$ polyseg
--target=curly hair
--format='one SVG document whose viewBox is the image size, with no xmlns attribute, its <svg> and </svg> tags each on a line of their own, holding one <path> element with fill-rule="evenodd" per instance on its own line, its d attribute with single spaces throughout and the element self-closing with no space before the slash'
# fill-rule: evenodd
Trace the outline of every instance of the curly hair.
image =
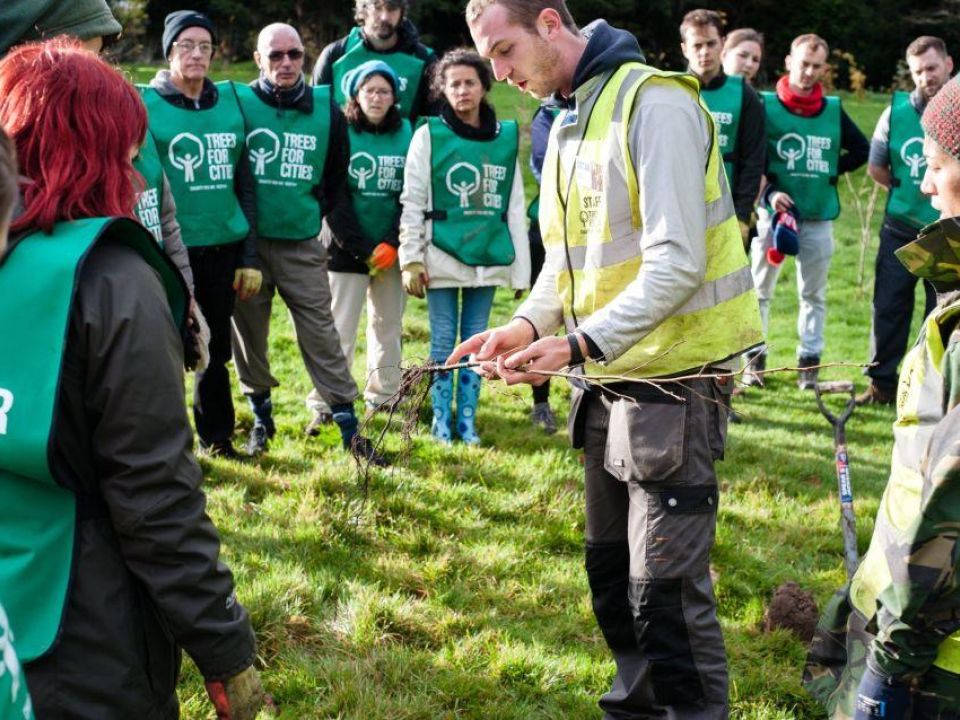
<svg viewBox="0 0 960 720">
<path fill-rule="evenodd" d="M 367 10 L 371 5 L 375 7 L 378 2 L 388 5 L 395 9 L 400 8 L 403 12 L 404 17 L 409 9 L 408 0 L 355 0 L 354 11 L 354 19 L 358 25 L 362 25 L 365 19 Z"/>
<path fill-rule="evenodd" d="M 131 166 L 130 150 L 142 144 L 147 126 L 146 110 L 137 92 L 121 73 L 70 37 L 62 36 L 50 40 L 18 46 L 0 61 L 0 127 L 9 134 L 15 146 L 21 173 L 33 181 L 24 187 L 24 212 L 12 225 L 13 231 L 38 228 L 49 233 L 56 222 L 86 217 L 115 216 L 133 217 L 136 194 L 143 182 Z"/>
<path fill-rule="evenodd" d="M 493 77 L 489 64 L 474 49 L 466 47 L 458 47 L 448 51 L 436 62 L 433 68 L 430 86 L 431 100 L 445 102 L 444 90 L 446 70 L 454 66 L 467 66 L 475 69 L 485 93 L 489 93 L 492 87 Z"/>
</svg>

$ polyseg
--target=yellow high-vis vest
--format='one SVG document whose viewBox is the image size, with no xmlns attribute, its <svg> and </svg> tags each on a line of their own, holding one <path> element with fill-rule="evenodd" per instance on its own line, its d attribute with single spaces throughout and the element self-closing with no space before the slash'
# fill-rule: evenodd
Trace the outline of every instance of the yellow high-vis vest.
<svg viewBox="0 0 960 720">
<path fill-rule="evenodd" d="M 735 356 L 763 341 L 757 298 L 727 183 L 713 119 L 699 95 L 699 84 L 693 76 L 661 71 L 634 61 L 620 66 L 605 82 L 591 108 L 579 108 L 590 115 L 582 134 L 574 136 L 564 122 L 567 110 L 555 121 L 543 169 L 539 218 L 549 262 L 563 263 L 557 278 L 557 290 L 563 304 L 568 331 L 611 302 L 637 278 L 642 262 L 641 240 L 643 232 L 639 185 L 628 144 L 630 116 L 637 95 L 652 83 L 685 89 L 702 110 L 714 136 L 705 170 L 706 276 L 695 294 L 676 312 L 618 358 L 601 365 L 587 363 L 586 375 L 618 375 L 641 378 L 665 376 L 702 368 Z"/>
<path fill-rule="evenodd" d="M 895 578 L 891 565 L 895 563 L 898 576 L 906 573 L 907 559 L 899 535 L 910 528 L 920 517 L 924 481 L 921 466 L 928 445 L 938 422 L 944 417 L 942 364 L 946 349 L 944 344 L 942 327 L 953 327 L 960 312 L 960 304 L 953 304 L 933 311 L 926 319 L 917 343 L 904 359 L 899 381 L 897 397 L 897 419 L 894 424 L 894 442 L 890 477 L 881 500 L 870 546 L 851 582 L 849 594 L 853 606 L 869 620 L 876 615 L 878 598 L 883 591 L 902 578 Z M 948 636 L 940 643 L 935 666 L 960 675 L 960 630 Z"/>
</svg>

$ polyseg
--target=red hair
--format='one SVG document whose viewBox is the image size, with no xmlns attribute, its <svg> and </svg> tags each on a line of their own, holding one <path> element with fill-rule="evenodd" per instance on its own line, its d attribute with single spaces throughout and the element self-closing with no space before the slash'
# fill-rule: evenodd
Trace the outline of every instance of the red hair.
<svg viewBox="0 0 960 720">
<path fill-rule="evenodd" d="M 38 228 L 50 233 L 55 222 L 86 217 L 131 216 L 141 181 L 131 166 L 130 149 L 143 143 L 147 124 L 146 111 L 138 93 L 119 71 L 85 49 L 75 40 L 62 36 L 50 40 L 18 46 L 0 61 L 0 125 L 15 142 L 21 173 L 34 182 L 23 186 L 25 212 L 12 224 L 12 231 Z"/>
</svg>

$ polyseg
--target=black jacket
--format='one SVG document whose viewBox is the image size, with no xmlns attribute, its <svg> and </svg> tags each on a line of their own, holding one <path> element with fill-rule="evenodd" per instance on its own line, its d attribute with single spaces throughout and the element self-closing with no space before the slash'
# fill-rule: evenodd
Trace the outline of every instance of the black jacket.
<svg viewBox="0 0 960 720">
<path fill-rule="evenodd" d="M 328 269 L 333 272 L 342 272 L 358 274 L 369 274 L 370 270 L 367 261 L 376 246 L 384 241 L 397 249 L 399 246 L 399 225 L 402 208 L 397 208 L 388 232 L 382 238 L 372 238 L 367 236 L 359 225 L 352 204 L 345 175 L 345 169 L 343 180 L 337 185 L 344 199 L 340 200 L 346 207 L 342 210 L 343 219 L 338 226 L 329 215 L 322 231 L 322 237 L 328 249 Z M 377 128 L 364 124 L 362 132 L 378 133 Z M 349 149 L 345 163 L 349 166 Z M 347 225 L 344 221 L 348 218 L 352 225 Z M 344 125 L 346 134 L 346 121 L 343 117 Z M 345 233 L 345 227 L 350 229 Z"/>
<path fill-rule="evenodd" d="M 759 194 L 761 181 L 765 169 L 766 151 L 765 114 L 762 102 L 754 89 L 744 81 L 735 153 L 733 159 L 736 181 L 731 188 L 731 192 L 737 217 L 740 221 L 749 223 Z M 704 88 L 710 90 L 720 89 L 728 78 L 722 71 Z"/>
<path fill-rule="evenodd" d="M 430 101 L 429 85 L 433 66 L 437 60 L 436 54 L 419 40 L 418 30 L 410 20 L 405 18 L 397 29 L 398 40 L 394 47 L 385 51 L 377 51 L 364 40 L 369 50 L 386 55 L 399 52 L 411 55 L 425 61 L 423 75 L 413 107 L 410 119 L 414 124 L 419 116 L 436 114 L 437 106 Z M 334 63 L 345 54 L 347 35 L 326 46 L 323 50 L 314 68 L 312 80 L 314 85 L 332 84 Z"/>
<path fill-rule="evenodd" d="M 239 253 L 237 263 L 239 267 L 252 268 L 259 268 L 259 261 L 257 256 L 256 209 L 256 202 L 254 182 L 244 150 L 235 170 L 234 181 L 234 190 L 250 228 Z M 169 71 L 160 70 L 149 85 L 167 102 L 179 108 L 194 110 L 205 110 L 214 107 L 219 100 L 219 90 L 213 82 L 206 78 L 199 98 L 195 100 L 182 94 L 169 79 Z"/>
<path fill-rule="evenodd" d="M 78 493 L 78 513 L 74 565 L 61 633 L 52 653 L 24 666 L 38 720 L 157 720 L 178 717 L 175 688 L 180 662 L 180 647 L 186 649 L 204 676 L 211 679 L 230 677 L 254 663 L 255 642 L 247 613 L 235 598 L 230 570 L 219 560 L 219 536 L 205 510 L 201 471 L 191 452 L 193 439 L 185 408 L 182 349 L 158 276 L 133 249 L 103 239 L 89 256 L 81 272 L 69 326 L 59 397 L 51 464 L 56 481 Z"/>
</svg>

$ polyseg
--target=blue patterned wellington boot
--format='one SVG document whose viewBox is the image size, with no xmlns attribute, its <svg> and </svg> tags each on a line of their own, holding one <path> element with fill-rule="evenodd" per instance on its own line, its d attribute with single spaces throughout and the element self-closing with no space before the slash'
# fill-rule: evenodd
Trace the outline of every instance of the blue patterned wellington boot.
<svg viewBox="0 0 960 720">
<path fill-rule="evenodd" d="M 433 418 L 431 428 L 431 434 L 440 442 L 447 444 L 452 443 L 452 432 L 451 428 L 453 397 L 453 372 L 442 372 L 434 375 L 430 390 L 430 394 L 433 411 Z"/>
<path fill-rule="evenodd" d="M 481 379 L 479 375 L 469 369 L 460 369 L 458 373 L 457 402 L 457 432 L 463 442 L 469 445 L 479 445 L 481 441 L 476 431 L 475 423 L 476 413 L 481 384 Z"/>
</svg>

